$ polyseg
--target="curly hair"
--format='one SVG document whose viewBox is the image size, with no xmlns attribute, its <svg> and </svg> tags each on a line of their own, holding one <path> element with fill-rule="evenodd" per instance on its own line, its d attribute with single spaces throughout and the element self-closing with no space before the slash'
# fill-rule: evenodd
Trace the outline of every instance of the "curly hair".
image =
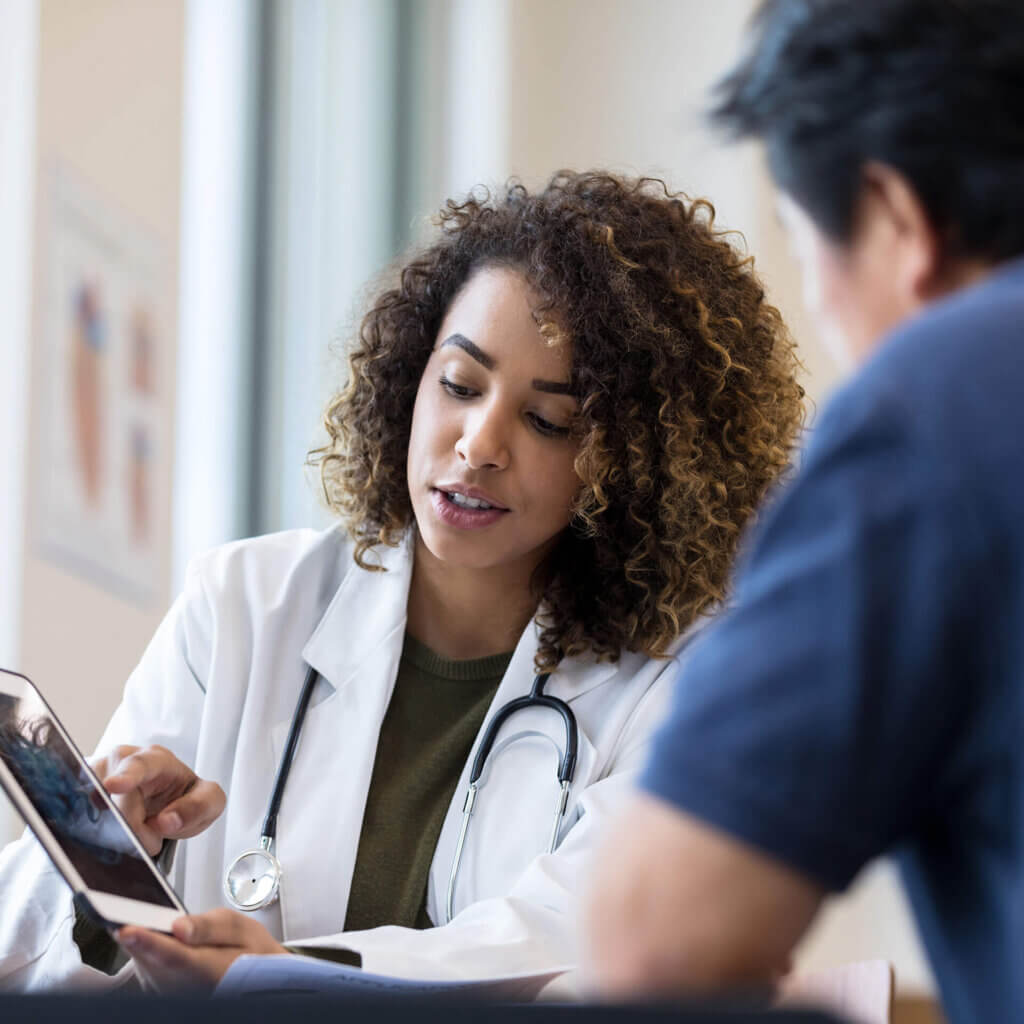
<svg viewBox="0 0 1024 1024">
<path fill-rule="evenodd" d="M 309 456 L 320 471 L 326 502 L 346 523 L 356 544 L 355 560 L 366 569 L 369 548 L 397 544 L 414 521 L 405 465 L 415 396 L 446 310 L 476 270 L 490 265 L 519 270 L 543 300 L 534 317 L 549 343 L 571 345 L 572 386 L 579 403 L 575 468 L 581 482 L 569 526 L 535 580 L 540 612 L 539 671 L 589 650 L 600 660 L 616 660 L 623 649 L 660 657 L 693 620 L 724 598 L 738 539 L 769 486 L 787 466 L 804 417 L 794 345 L 746 257 L 715 230 L 712 204 L 670 192 L 661 180 L 561 171 L 534 194 L 513 180 L 499 196 L 475 193 L 461 203 L 450 199 L 440 213 L 438 239 L 400 268 L 396 285 L 383 291 L 365 317 L 349 357 L 350 381 L 324 413 L 329 442 Z"/>
</svg>

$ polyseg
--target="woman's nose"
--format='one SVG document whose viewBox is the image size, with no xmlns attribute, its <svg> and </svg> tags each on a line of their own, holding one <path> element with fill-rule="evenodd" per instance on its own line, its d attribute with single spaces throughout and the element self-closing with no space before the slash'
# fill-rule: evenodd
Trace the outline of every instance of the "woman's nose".
<svg viewBox="0 0 1024 1024">
<path fill-rule="evenodd" d="M 508 429 L 497 410 L 482 410 L 476 415 L 468 416 L 464 422 L 462 433 L 455 446 L 456 452 L 470 469 L 506 469 L 510 460 L 510 454 L 507 435 Z"/>
</svg>

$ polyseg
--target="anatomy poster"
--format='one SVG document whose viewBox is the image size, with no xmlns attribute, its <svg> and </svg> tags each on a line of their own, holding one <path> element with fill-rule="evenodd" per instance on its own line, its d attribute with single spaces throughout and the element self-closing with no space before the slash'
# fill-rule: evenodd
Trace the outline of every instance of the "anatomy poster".
<svg viewBox="0 0 1024 1024">
<path fill-rule="evenodd" d="M 155 518 L 169 445 L 161 433 L 166 383 L 160 379 L 161 350 L 170 343 L 158 306 L 159 248 L 143 229 L 62 170 L 52 176 L 43 288 L 45 308 L 37 353 L 41 364 L 33 375 L 42 400 L 36 407 L 44 410 L 34 434 L 39 444 L 32 461 L 37 487 L 37 536 L 42 554 L 118 593 L 144 602 L 156 595 L 162 525 Z"/>
</svg>

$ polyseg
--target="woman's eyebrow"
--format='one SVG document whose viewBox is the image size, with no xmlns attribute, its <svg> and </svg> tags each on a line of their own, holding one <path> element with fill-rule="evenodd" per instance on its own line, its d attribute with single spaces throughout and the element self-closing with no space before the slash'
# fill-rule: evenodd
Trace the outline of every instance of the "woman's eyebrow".
<svg viewBox="0 0 1024 1024">
<path fill-rule="evenodd" d="M 574 393 L 570 383 L 550 381 L 541 379 L 533 379 L 531 382 L 532 387 L 536 390 L 547 393 L 556 394 L 573 395 Z"/>
<path fill-rule="evenodd" d="M 473 342 L 460 333 L 454 333 L 444 340 L 439 347 L 442 348 L 449 345 L 459 347 L 488 370 L 493 370 L 497 365 L 495 360 L 481 349 Z"/>
<path fill-rule="evenodd" d="M 472 341 L 460 333 L 453 333 L 442 342 L 439 348 L 451 345 L 461 349 L 491 372 L 497 365 L 497 361 L 481 349 Z M 572 395 L 573 391 L 571 384 L 567 382 L 559 382 L 540 379 L 532 379 L 531 386 L 536 390 L 546 393 Z"/>
</svg>

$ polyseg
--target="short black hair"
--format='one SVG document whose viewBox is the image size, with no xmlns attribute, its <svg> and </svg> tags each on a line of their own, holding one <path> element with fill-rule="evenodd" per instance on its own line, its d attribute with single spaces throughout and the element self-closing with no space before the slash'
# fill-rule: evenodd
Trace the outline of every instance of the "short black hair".
<svg viewBox="0 0 1024 1024">
<path fill-rule="evenodd" d="M 766 0 L 753 17 L 750 50 L 718 85 L 711 118 L 736 138 L 755 136 L 765 141 L 771 172 L 780 188 L 800 204 L 824 234 L 839 242 L 849 241 L 864 163 L 874 160 L 899 170 L 913 187 L 952 254 L 995 262 L 1024 253 L 1024 0 Z"/>
</svg>

